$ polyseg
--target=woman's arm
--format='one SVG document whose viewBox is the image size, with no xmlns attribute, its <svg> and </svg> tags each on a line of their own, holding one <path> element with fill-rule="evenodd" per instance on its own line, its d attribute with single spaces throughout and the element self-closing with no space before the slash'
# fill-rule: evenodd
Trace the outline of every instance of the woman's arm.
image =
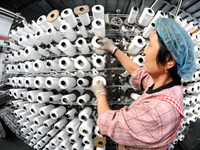
<svg viewBox="0 0 200 150">
<path fill-rule="evenodd" d="M 106 95 L 101 95 L 97 97 L 97 103 L 98 101 L 97 108 L 98 116 L 101 116 L 99 115 L 106 111 L 109 110 L 111 110 L 108 104 Z"/>
<path fill-rule="evenodd" d="M 118 48 L 117 47 L 117 52 L 116 50 L 115 55 L 122 65 L 129 73 L 131 75 L 133 75 L 135 72 L 139 67 L 136 63 L 134 63 L 132 59 L 131 59 L 127 56 Z"/>
</svg>

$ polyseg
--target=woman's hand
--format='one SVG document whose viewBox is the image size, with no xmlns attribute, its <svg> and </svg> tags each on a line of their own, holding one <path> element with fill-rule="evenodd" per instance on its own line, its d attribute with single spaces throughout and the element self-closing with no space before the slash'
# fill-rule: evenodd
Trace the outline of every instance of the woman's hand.
<svg viewBox="0 0 200 150">
<path fill-rule="evenodd" d="M 97 99 L 98 97 L 98 96 L 102 95 L 106 95 L 106 89 L 102 81 L 97 81 L 96 83 L 92 88 L 93 92 L 96 97 Z"/>
<path fill-rule="evenodd" d="M 98 41 L 98 45 L 99 44 L 103 45 L 97 49 L 99 49 L 107 51 L 111 53 L 113 53 L 116 48 L 117 48 L 114 44 L 114 43 L 111 39 L 105 38 L 107 37 L 97 36 L 101 39 Z"/>
</svg>

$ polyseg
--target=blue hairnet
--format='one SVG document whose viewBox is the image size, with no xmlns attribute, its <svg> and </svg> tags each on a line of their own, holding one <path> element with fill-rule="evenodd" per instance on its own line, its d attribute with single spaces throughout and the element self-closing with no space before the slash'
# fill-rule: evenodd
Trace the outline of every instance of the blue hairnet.
<svg viewBox="0 0 200 150">
<path fill-rule="evenodd" d="M 156 20 L 155 24 L 157 32 L 162 39 L 164 43 L 168 50 L 176 61 L 177 68 L 177 72 L 180 77 L 186 80 L 188 80 L 192 77 L 196 70 L 196 60 L 193 43 L 190 36 L 189 35 L 180 25 L 171 19 L 167 18 L 160 18 Z"/>
</svg>

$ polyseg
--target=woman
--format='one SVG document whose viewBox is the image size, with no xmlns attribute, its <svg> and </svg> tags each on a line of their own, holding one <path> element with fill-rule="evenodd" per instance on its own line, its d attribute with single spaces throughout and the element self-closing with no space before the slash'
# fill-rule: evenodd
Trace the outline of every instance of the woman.
<svg viewBox="0 0 200 150">
<path fill-rule="evenodd" d="M 93 87 L 93 91 L 97 98 L 98 103 L 97 107 L 98 117 L 97 123 L 102 134 L 108 136 L 118 144 L 118 149 L 122 150 L 127 149 L 131 150 L 134 149 L 152 149 L 157 150 L 166 149 L 174 139 L 179 128 L 184 118 L 183 113 L 183 89 L 181 83 L 181 78 L 186 79 L 190 79 L 196 70 L 195 61 L 195 56 L 193 44 L 190 37 L 185 30 L 174 21 L 167 18 L 161 18 L 156 20 L 156 30 L 153 31 L 149 37 L 149 46 L 144 51 L 145 59 L 144 67 L 140 68 L 127 56 L 114 45 L 112 41 L 106 38 L 100 37 L 99 43 L 103 46 L 99 48 L 113 53 L 121 63 L 126 70 L 131 74 L 133 86 L 139 89 L 143 94 L 129 106 L 126 106 L 117 111 L 111 110 L 107 103 L 106 90 L 102 82 L 100 81 Z"/>
</svg>

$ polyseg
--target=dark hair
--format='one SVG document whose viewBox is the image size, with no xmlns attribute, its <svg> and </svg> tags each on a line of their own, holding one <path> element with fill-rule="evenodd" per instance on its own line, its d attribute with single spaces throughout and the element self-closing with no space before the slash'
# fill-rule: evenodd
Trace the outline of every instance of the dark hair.
<svg viewBox="0 0 200 150">
<path fill-rule="evenodd" d="M 160 63 L 162 65 L 166 65 L 167 61 L 167 59 L 172 60 L 173 58 L 173 57 L 170 52 L 169 52 L 162 39 L 157 32 L 158 37 L 158 41 L 159 41 L 160 48 L 157 55 L 156 59 L 157 63 Z M 180 77 L 177 73 L 177 68 L 176 64 L 170 69 L 169 70 L 169 71 L 174 79 L 175 80 L 179 82 L 181 82 L 181 78 Z"/>
</svg>

